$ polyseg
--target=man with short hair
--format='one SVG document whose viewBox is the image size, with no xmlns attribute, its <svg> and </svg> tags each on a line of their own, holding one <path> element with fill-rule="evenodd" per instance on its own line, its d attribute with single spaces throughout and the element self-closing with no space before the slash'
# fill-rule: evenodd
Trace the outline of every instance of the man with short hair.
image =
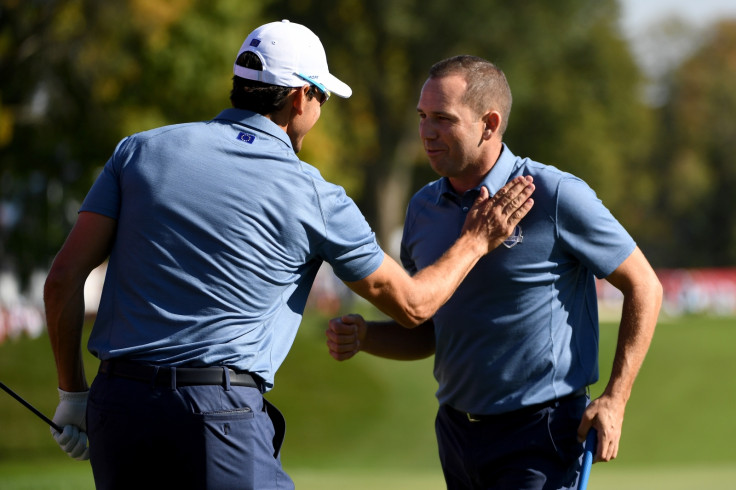
<svg viewBox="0 0 736 490">
<path fill-rule="evenodd" d="M 60 401 L 53 420 L 64 432 L 51 431 L 62 449 L 77 459 L 90 457 L 96 488 L 202 488 L 291 489 L 294 485 L 281 466 L 279 453 L 286 423 L 277 409 L 263 398 L 294 340 L 314 277 L 323 261 L 330 263 L 336 275 L 358 293 L 409 328 L 426 320 L 445 302 L 479 258 L 501 243 L 531 207 L 532 179 L 518 178 L 491 199 L 485 190 L 476 201 L 454 246 L 430 267 L 412 277 L 381 250 L 366 220 L 341 187 L 325 181 L 316 169 L 295 156 L 331 93 L 348 98 L 352 90 L 329 72 L 322 43 L 307 27 L 285 21 L 261 25 L 246 38 L 236 58 L 231 99 L 234 106 L 210 121 L 167 126 L 123 138 L 85 198 L 77 222 L 51 267 L 44 290 L 49 334 L 57 366 Z M 98 373 L 88 391 L 80 348 L 84 312 L 83 286 L 90 271 L 110 257 L 97 316 L 87 348 L 101 360 Z"/>
<path fill-rule="evenodd" d="M 592 426 L 598 431 L 596 461 L 607 461 L 617 456 L 625 406 L 653 335 L 662 298 L 662 288 L 651 266 L 629 235 L 582 180 L 548 165 L 515 156 L 502 141 L 513 99 L 503 71 L 484 59 L 471 56 L 457 56 L 434 64 L 422 89 L 418 105 L 420 135 L 431 166 L 442 178 L 426 185 L 413 196 L 408 207 L 401 247 L 402 264 L 411 274 L 419 274 L 451 245 L 469 207 L 483 187 L 492 193 L 516 177 L 532 175 L 536 184 L 534 207 L 505 242 L 479 261 L 447 303 L 428 322 L 410 331 L 392 322 L 367 322 L 355 314 L 331 320 L 327 331 L 330 354 L 340 361 L 361 351 L 392 359 L 418 359 L 435 354 L 434 374 L 439 384 L 436 431 L 442 468 L 449 489 L 498 489 L 531 490 L 576 488 L 584 439 Z M 623 293 L 624 300 L 617 348 L 611 377 L 602 396 L 588 404 L 586 387 L 598 380 L 598 322 L 595 277 L 606 279 Z"/>
</svg>

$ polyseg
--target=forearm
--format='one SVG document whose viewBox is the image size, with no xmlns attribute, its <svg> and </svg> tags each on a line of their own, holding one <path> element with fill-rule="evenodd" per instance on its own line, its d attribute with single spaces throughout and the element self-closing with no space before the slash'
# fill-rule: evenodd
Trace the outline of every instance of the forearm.
<svg viewBox="0 0 736 490">
<path fill-rule="evenodd" d="M 366 322 L 365 336 L 360 343 L 360 350 L 379 357 L 396 360 L 415 360 L 427 358 L 435 353 L 435 346 L 434 327 L 431 320 L 413 329 L 407 329 L 395 321 L 373 322 Z"/>
<path fill-rule="evenodd" d="M 65 391 L 75 392 L 88 390 L 88 386 L 83 367 L 81 344 L 82 329 L 84 320 L 84 304 L 83 283 L 70 288 L 60 282 L 56 282 L 54 276 L 50 275 L 44 291 L 47 325 L 51 345 L 57 367 L 58 387 Z"/>
<path fill-rule="evenodd" d="M 652 288 L 646 295 L 625 298 L 622 310 L 622 314 L 616 350 L 610 379 L 604 392 L 614 397 L 621 399 L 625 402 L 629 399 L 634 382 L 644 361 L 652 340 L 657 321 L 661 297 L 656 288 Z"/>
<path fill-rule="evenodd" d="M 391 257 L 386 256 L 382 265 L 365 280 L 345 283 L 355 292 L 368 300 L 384 313 L 405 327 L 413 328 L 430 319 L 434 314 L 451 296 L 467 274 L 487 250 L 477 239 L 465 234 L 459 238 L 451 248 L 433 264 L 423 269 L 413 276 L 409 276 Z"/>
<path fill-rule="evenodd" d="M 416 313 L 416 319 L 418 323 L 422 323 L 430 319 L 442 305 L 446 303 L 478 261 L 488 250 L 483 248 L 482 244 L 469 235 L 463 235 L 432 266 L 426 267 L 416 273 L 412 278 L 413 283 L 412 294 L 408 302 Z"/>
<path fill-rule="evenodd" d="M 44 299 L 49 336 L 55 358 L 60 389 L 67 391 L 83 391 L 88 389 L 82 362 L 81 340 L 84 317 L 84 285 L 91 271 L 103 262 L 111 250 L 116 230 L 117 220 L 95 213 L 81 212 L 77 221 L 66 241 L 53 263 L 44 287 Z"/>
<path fill-rule="evenodd" d="M 640 250 L 636 248 L 632 254 L 606 279 L 614 286 L 622 292 L 624 297 L 617 346 L 610 379 L 602 395 L 590 403 L 584 413 L 577 433 L 579 442 L 584 441 L 591 427 L 597 428 L 598 434 L 598 441 L 595 461 L 609 461 L 617 457 L 625 411 L 635 380 L 642 365 L 654 334 L 662 299 L 662 287 L 655 273 Z"/>
<path fill-rule="evenodd" d="M 624 295 L 624 300 L 616 350 L 610 379 L 606 388 L 605 393 L 626 402 L 629 398 L 634 382 L 643 363 L 653 337 L 662 301 L 662 287 L 654 272 L 637 249 L 633 257 L 639 260 L 637 281 L 633 282 L 629 285 L 620 287 Z"/>
<path fill-rule="evenodd" d="M 398 303 L 399 310 L 386 312 L 405 327 L 415 327 L 422 324 L 432 318 L 439 308 L 446 303 L 478 261 L 487 251 L 480 242 L 470 235 L 463 235 L 435 263 L 419 271 L 413 276 L 408 277 L 408 285 L 399 297 L 404 301 Z"/>
</svg>

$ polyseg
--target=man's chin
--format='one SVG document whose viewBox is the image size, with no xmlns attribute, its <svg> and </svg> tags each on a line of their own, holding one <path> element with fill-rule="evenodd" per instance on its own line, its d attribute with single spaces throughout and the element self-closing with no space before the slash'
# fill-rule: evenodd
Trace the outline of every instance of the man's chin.
<svg viewBox="0 0 736 490">
<path fill-rule="evenodd" d="M 435 173 L 442 177 L 448 177 L 449 175 L 447 171 L 446 170 L 446 166 L 441 163 L 443 162 L 436 160 L 432 160 L 434 159 L 430 158 L 429 161 L 431 167 Z"/>
</svg>

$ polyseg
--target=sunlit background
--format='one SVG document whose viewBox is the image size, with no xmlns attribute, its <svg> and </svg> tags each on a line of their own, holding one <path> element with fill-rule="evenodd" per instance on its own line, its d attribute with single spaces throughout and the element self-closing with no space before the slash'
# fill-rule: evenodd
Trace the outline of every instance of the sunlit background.
<svg viewBox="0 0 736 490">
<path fill-rule="evenodd" d="M 635 391 L 648 401 L 632 401 L 620 461 L 595 468 L 606 488 L 695 488 L 708 475 L 736 479 L 736 453 L 726 442 L 702 456 L 703 444 L 736 436 L 736 425 L 723 415 L 736 404 L 730 360 L 736 324 L 736 69 L 736 2 L 729 0 L 581 0 L 545 1 L 343 0 L 339 1 L 143 0 L 0 0 L 0 380 L 10 380 L 50 415 L 55 407 L 55 374 L 45 329 L 41 292 L 46 271 L 72 225 L 82 199 L 119 140 L 129 134 L 166 124 L 209 119 L 228 106 L 234 57 L 245 35 L 260 24 L 284 18 L 309 26 L 324 42 L 331 70 L 354 89 L 351 99 L 331 98 L 300 154 L 357 201 L 388 252 L 395 254 L 406 205 L 413 192 L 434 177 L 419 144 L 415 104 L 430 64 L 461 52 L 478 55 L 497 63 L 506 73 L 515 99 L 505 140 L 513 152 L 570 171 L 588 182 L 639 243 L 666 287 L 662 321 Z M 436 406 L 430 360 L 408 364 L 361 358 L 338 365 L 327 356 L 323 335 L 325 319 L 357 308 L 372 313 L 324 268 L 315 285 L 301 334 L 277 379 L 273 397 L 281 402 L 289 423 L 284 464 L 297 480 L 297 488 L 356 488 L 355 477 L 369 488 L 442 488 L 431 420 Z M 38 419 L 0 392 L 0 488 L 62 488 L 58 478 L 48 483 L 31 480 L 35 461 L 52 462 L 77 487 L 91 484 L 88 466 L 65 459 Z M 620 307 L 618 293 L 600 282 L 599 295 L 604 321 L 615 322 Z M 703 417 L 721 424 L 708 439 L 689 439 L 687 428 Z M 89 318 L 94 317 L 104 266 L 88 280 L 86 295 Z M 662 422 L 675 425 L 642 433 L 658 423 L 655 414 L 670 413 Z M 602 338 L 615 342 L 614 323 L 604 325 Z M 667 487 L 642 482 L 662 481 L 663 475 L 674 475 Z M 713 396 L 707 412 L 696 407 Z M 608 350 L 601 355 L 601 371 L 610 357 Z M 684 457 L 690 440 L 693 457 Z M 90 378 L 96 366 L 89 358 Z M 688 391 L 699 385 L 705 393 Z"/>
</svg>

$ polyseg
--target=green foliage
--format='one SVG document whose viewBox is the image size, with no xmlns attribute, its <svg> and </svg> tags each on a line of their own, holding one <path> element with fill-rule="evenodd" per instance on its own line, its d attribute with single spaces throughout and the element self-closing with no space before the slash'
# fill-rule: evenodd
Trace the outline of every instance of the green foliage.
<svg viewBox="0 0 736 490">
<path fill-rule="evenodd" d="M 510 82 L 512 89 L 519 83 L 523 91 L 517 90 L 507 140 L 514 152 L 573 173 L 587 181 L 603 201 L 628 228 L 638 222 L 638 208 L 649 199 L 645 193 L 636 190 L 649 188 L 644 184 L 652 179 L 642 166 L 649 152 L 651 125 L 650 110 L 637 100 L 642 77 L 614 23 L 613 6 L 603 3 L 594 8 L 582 9 L 576 19 L 577 25 L 561 36 L 547 35 L 551 46 L 535 60 L 510 61 Z M 565 19 L 555 19 L 554 24 L 561 25 Z"/>
<path fill-rule="evenodd" d="M 727 266 L 736 263 L 736 216 L 733 212 L 733 190 L 736 186 L 736 167 L 733 163 L 733 156 L 736 149 L 736 122 L 733 115 L 736 111 L 736 29 L 736 21 L 724 22 L 716 25 L 702 46 L 678 69 L 671 74 L 669 81 L 669 97 L 659 111 L 660 124 L 656 152 L 652 162 L 663 184 L 657 187 L 658 207 L 656 236 L 652 238 L 652 246 L 663 263 L 676 263 L 691 267 L 714 266 Z M 678 247 L 668 247 L 665 243 L 677 243 Z"/>
<path fill-rule="evenodd" d="M 0 206 L 17 210 L 22 220 L 0 227 L 0 267 L 14 268 L 24 276 L 34 267 L 45 267 L 59 248 L 76 217 L 81 200 L 118 141 L 126 135 L 163 124 L 211 118 L 228 105 L 232 62 L 243 39 L 260 22 L 259 11 L 266 2 L 255 2 L 178 0 L 171 2 L 149 2 L 140 0 L 76 1 L 49 1 L 39 2 L 4 2 L 0 8 L 0 149 Z"/>
<path fill-rule="evenodd" d="M 383 242 L 402 224 L 408 196 L 435 176 L 424 157 L 417 131 L 416 100 L 431 63 L 458 53 L 476 54 L 497 63 L 507 73 L 515 99 L 506 140 L 515 153 L 567 170 L 585 179 L 643 246 L 656 266 L 727 265 L 736 262 L 736 231 L 729 190 L 736 179 L 731 161 L 733 133 L 734 24 L 722 24 L 690 61 L 672 75 L 664 106 L 655 112 L 638 97 L 644 80 L 617 28 L 619 13 L 617 0 L 580 0 L 513 2 L 453 2 L 420 0 L 272 0 L 259 2 L 186 0 L 151 2 L 140 0 L 50 0 L 42 2 L 3 1 L 0 5 L 0 239 L 0 269 L 15 269 L 25 278 L 33 267 L 46 267 L 68 233 L 84 195 L 118 141 L 126 135 L 160 125 L 209 118 L 228 105 L 232 61 L 244 36 L 260 23 L 287 18 L 310 26 L 325 43 L 331 70 L 355 89 L 350 100 L 336 98 L 323 108 L 321 121 L 308 136 L 301 157 L 319 168 L 327 179 L 340 183 L 356 199 Z"/>
</svg>

